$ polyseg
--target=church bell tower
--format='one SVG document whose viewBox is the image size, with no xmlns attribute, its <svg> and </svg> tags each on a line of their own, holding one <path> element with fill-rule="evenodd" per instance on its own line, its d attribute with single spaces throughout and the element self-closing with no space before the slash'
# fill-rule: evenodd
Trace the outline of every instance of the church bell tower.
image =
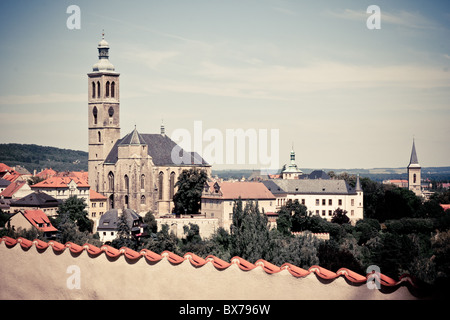
<svg viewBox="0 0 450 320">
<path fill-rule="evenodd" d="M 109 44 L 105 41 L 103 32 L 102 39 L 98 44 L 99 61 L 94 65 L 91 73 L 88 73 L 88 114 L 89 154 L 88 163 L 89 179 L 89 183 L 92 189 L 101 192 L 101 167 L 113 146 L 120 137 L 120 125 L 119 110 L 120 103 L 119 78 L 120 74 L 116 72 L 114 67 L 109 60 Z"/>
<path fill-rule="evenodd" d="M 410 162 L 408 166 L 408 186 L 409 190 L 413 191 L 418 197 L 422 196 L 421 183 L 421 167 L 418 161 L 414 140 L 413 139 L 413 143 L 411 155 Z"/>
</svg>

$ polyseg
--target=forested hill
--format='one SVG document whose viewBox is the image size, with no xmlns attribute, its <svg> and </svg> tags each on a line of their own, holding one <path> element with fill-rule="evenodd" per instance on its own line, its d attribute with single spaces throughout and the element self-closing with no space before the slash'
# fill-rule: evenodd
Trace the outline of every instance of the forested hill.
<svg viewBox="0 0 450 320">
<path fill-rule="evenodd" d="M 54 147 L 42 146 L 31 144 L 19 144 L 11 143 L 9 144 L 0 144 L 0 163 L 4 163 L 9 166 L 15 166 L 19 165 L 25 167 L 31 174 L 35 169 L 38 173 L 42 169 L 51 168 L 57 171 L 88 171 L 88 153 L 83 151 L 78 151 L 67 149 L 63 149 Z"/>
</svg>

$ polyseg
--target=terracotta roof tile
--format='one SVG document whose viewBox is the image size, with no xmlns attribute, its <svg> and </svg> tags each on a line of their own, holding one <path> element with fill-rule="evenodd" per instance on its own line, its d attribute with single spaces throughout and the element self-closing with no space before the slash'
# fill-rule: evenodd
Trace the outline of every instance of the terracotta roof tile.
<svg viewBox="0 0 450 320">
<path fill-rule="evenodd" d="M 249 271 L 259 266 L 268 274 L 277 273 L 286 270 L 293 276 L 297 278 L 305 277 L 312 273 L 316 274 L 319 278 L 327 280 L 333 280 L 342 276 L 346 278 L 350 283 L 359 284 L 369 281 L 375 277 L 379 277 L 380 285 L 385 286 L 392 287 L 400 285 L 403 282 L 408 282 L 414 286 L 414 280 L 408 275 L 403 275 L 398 282 L 383 274 L 376 274 L 372 273 L 365 276 L 361 275 L 346 268 L 339 269 L 336 273 L 316 265 L 311 266 L 308 270 L 303 269 L 289 263 L 286 263 L 279 267 L 267 261 L 260 259 L 253 264 L 243 258 L 236 256 L 231 259 L 231 264 L 217 257 L 210 255 L 205 259 L 189 252 L 182 257 L 170 251 L 165 251 L 160 255 L 147 249 L 142 249 L 139 253 L 126 247 L 124 247 L 119 250 L 105 244 L 100 248 L 87 243 L 81 246 L 68 241 L 65 245 L 54 241 L 45 242 L 37 239 L 32 241 L 20 237 L 15 239 L 5 236 L 0 239 L 0 245 L 3 241 L 7 248 L 13 248 L 18 242 L 24 250 L 28 250 L 34 245 L 37 249 L 44 250 L 51 246 L 56 254 L 60 253 L 68 248 L 73 253 L 80 253 L 85 250 L 90 254 L 99 255 L 104 252 L 108 257 L 117 258 L 123 255 L 128 259 L 134 261 L 139 259 L 143 256 L 152 263 L 156 263 L 165 258 L 173 264 L 180 264 L 187 260 L 195 267 L 201 267 L 211 262 L 217 270 L 223 270 L 235 263 L 242 271 Z"/>
</svg>

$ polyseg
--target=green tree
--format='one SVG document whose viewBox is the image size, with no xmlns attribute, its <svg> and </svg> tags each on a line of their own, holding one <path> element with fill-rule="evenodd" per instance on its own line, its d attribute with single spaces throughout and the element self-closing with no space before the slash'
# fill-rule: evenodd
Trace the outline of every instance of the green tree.
<svg viewBox="0 0 450 320">
<path fill-rule="evenodd" d="M 331 221 L 332 223 L 336 223 L 340 225 L 344 224 L 348 224 L 350 222 L 350 218 L 348 218 L 347 213 L 347 211 L 340 208 L 337 208 L 333 213 L 333 215 Z"/>
<path fill-rule="evenodd" d="M 152 211 L 148 211 L 144 217 L 143 220 L 143 222 L 147 224 L 148 231 L 150 231 L 147 233 L 156 233 L 157 231 L 157 222 L 154 215 Z"/>
<path fill-rule="evenodd" d="M 85 210 L 87 206 L 84 199 L 76 196 L 72 196 L 67 199 L 61 204 L 60 204 L 58 208 L 58 212 L 59 216 L 64 213 L 69 213 L 69 219 L 75 222 L 81 232 L 87 231 L 92 232 L 93 225 L 93 221 L 89 220 L 87 211 Z M 56 224 L 59 225 L 59 221 L 60 217 L 57 217 L 56 220 Z"/>
<path fill-rule="evenodd" d="M 233 208 L 233 223 L 231 227 L 231 256 L 239 256 L 249 261 L 253 262 L 261 258 L 264 259 L 269 256 L 271 250 L 268 220 L 265 214 L 260 212 L 259 209 L 258 204 L 251 201 L 247 202 L 243 210 L 242 205 L 242 200 L 238 198 Z"/>
<path fill-rule="evenodd" d="M 192 214 L 196 214 L 199 212 L 201 205 L 201 197 L 204 186 L 207 181 L 208 177 L 206 171 L 195 168 L 188 170 L 183 170 L 179 177 L 175 185 L 178 189 L 173 198 L 175 206 L 174 211 L 179 214 L 183 214 L 185 213 Z"/>
<path fill-rule="evenodd" d="M 126 214 L 122 214 L 119 218 L 118 220 L 117 229 L 117 234 L 116 238 L 112 241 L 112 246 L 118 249 L 122 248 L 123 247 L 127 247 L 131 249 L 135 249 L 136 247 L 136 242 L 133 238 L 131 234 L 131 229 L 128 223 L 127 219 Z"/>
</svg>

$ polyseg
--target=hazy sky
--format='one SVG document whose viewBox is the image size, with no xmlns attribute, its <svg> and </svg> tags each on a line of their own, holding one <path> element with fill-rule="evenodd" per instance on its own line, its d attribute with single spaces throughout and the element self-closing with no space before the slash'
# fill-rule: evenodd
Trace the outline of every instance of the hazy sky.
<svg viewBox="0 0 450 320">
<path fill-rule="evenodd" d="M 1 128 L 0 143 L 30 143 L 87 151 L 87 74 L 98 60 L 97 46 L 104 28 L 110 47 L 110 60 L 121 74 L 121 136 L 127 135 L 136 126 L 140 133 L 158 133 L 162 118 L 169 136 L 175 129 L 185 128 L 193 133 L 194 121 L 202 121 L 203 130 L 216 129 L 225 134 L 225 129 L 278 129 L 280 136 L 279 157 L 280 166 L 289 161 L 289 153 L 293 143 L 300 168 L 350 168 L 405 167 L 408 163 L 414 136 L 419 160 L 422 166 L 450 166 L 450 1 L 363 1 L 235 0 L 101 1 L 34 1 L 2 0 L 0 4 L 0 118 Z M 78 5 L 81 10 L 81 30 L 69 30 L 66 25 L 68 5 Z M 372 15 L 366 12 L 369 5 L 378 5 L 381 10 L 381 29 L 369 30 L 365 22 Z"/>
</svg>

